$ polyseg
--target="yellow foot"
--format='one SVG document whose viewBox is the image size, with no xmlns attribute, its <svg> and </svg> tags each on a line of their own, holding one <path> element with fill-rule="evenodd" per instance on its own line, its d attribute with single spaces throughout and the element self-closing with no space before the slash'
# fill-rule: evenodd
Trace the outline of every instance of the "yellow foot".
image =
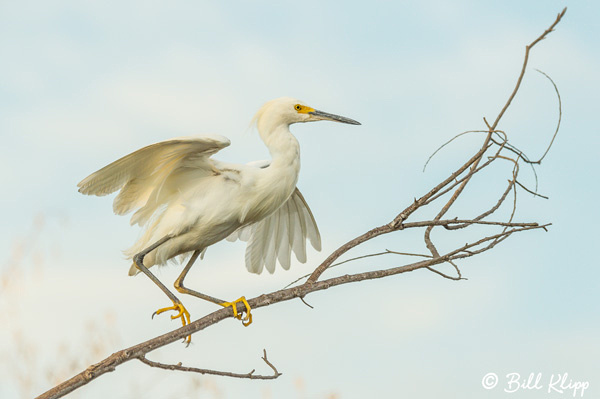
<svg viewBox="0 0 600 399">
<path fill-rule="evenodd" d="M 167 311 L 178 311 L 178 314 L 170 316 L 172 320 L 180 318 L 183 326 L 190 324 L 190 315 L 186 308 L 184 307 L 182 303 L 173 302 L 174 306 L 162 308 L 154 312 L 153 317 Z M 191 341 L 191 335 L 187 336 L 184 342 L 189 345 Z"/>
<path fill-rule="evenodd" d="M 232 302 L 226 302 L 219 304 L 222 306 L 227 307 L 231 306 L 233 310 L 234 317 L 242 321 L 243 326 L 249 326 L 252 322 L 252 318 L 251 309 L 244 295 L 237 300 Z M 246 308 L 246 316 L 242 318 L 242 313 L 237 313 L 237 303 L 243 303 Z"/>
</svg>

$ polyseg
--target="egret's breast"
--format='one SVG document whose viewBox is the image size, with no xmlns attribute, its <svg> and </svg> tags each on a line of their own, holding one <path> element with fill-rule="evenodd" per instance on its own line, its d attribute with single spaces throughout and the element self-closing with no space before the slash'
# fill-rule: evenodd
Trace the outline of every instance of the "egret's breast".
<svg viewBox="0 0 600 399">
<path fill-rule="evenodd" d="M 295 166 L 284 168 L 274 168 L 271 166 L 261 170 L 259 175 L 255 177 L 254 183 L 242 189 L 246 193 L 242 199 L 244 205 L 243 210 L 240 216 L 240 223 L 245 224 L 257 222 L 270 215 L 282 206 L 289 198 L 292 194 L 296 186 L 299 170 Z"/>
</svg>

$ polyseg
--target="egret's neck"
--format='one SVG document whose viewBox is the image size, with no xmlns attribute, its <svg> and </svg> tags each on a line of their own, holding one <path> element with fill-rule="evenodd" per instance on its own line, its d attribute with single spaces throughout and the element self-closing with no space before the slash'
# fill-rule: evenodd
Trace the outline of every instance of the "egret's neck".
<svg viewBox="0 0 600 399">
<path fill-rule="evenodd" d="M 293 169 L 298 173 L 300 168 L 300 148 L 297 139 L 291 134 L 288 124 L 279 124 L 268 126 L 258 126 L 259 133 L 263 141 L 271 154 L 272 160 L 271 166 L 285 168 L 289 167 Z"/>
</svg>

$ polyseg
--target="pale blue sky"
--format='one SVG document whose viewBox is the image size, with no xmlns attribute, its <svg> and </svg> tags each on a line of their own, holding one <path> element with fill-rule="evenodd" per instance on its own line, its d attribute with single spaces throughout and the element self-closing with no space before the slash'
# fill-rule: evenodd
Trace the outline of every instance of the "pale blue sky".
<svg viewBox="0 0 600 399">
<path fill-rule="evenodd" d="M 79 390 L 79 397 L 159 398 L 180 397 L 324 398 L 334 393 L 340 398 L 387 397 L 437 398 L 450 392 L 462 397 L 505 398 L 501 389 L 483 390 L 480 379 L 487 373 L 564 373 L 592 384 L 585 397 L 599 396 L 600 271 L 593 250 L 597 247 L 598 138 L 600 6 L 595 2 L 519 1 L 325 2 L 135 2 L 0 2 L 0 119 L 3 223 L 0 229 L 1 273 L 13 283 L 0 296 L 0 397 L 19 397 L 15 370 L 30 365 L 31 395 L 50 387 L 44 371 L 89 347 L 89 324 L 96 319 L 95 332 L 115 339 L 91 361 L 175 327 L 167 318 L 150 320 L 150 313 L 169 302 L 148 280 L 126 276 L 129 265 L 120 252 L 134 241 L 138 232 L 123 218 L 112 215 L 111 198 L 85 197 L 76 192 L 76 183 L 98 168 L 139 147 L 167 138 L 206 132 L 228 136 L 233 143 L 217 157 L 242 163 L 269 156 L 249 122 L 262 103 L 278 96 L 296 96 L 314 107 L 362 121 L 361 127 L 324 123 L 293 126 L 303 151 L 300 186 L 317 219 L 323 239 L 323 252 L 309 252 L 309 263 L 270 275 L 253 276 L 244 271 L 242 243 L 224 243 L 211 248 L 189 277 L 189 284 L 219 297 L 253 296 L 277 289 L 314 268 L 332 249 L 374 226 L 387 222 L 416 196 L 423 194 L 480 143 L 476 136 L 464 137 L 440 153 L 422 174 L 422 165 L 435 148 L 460 131 L 483 128 L 482 117 L 494 118 L 511 91 L 522 62 L 524 46 L 543 31 L 566 4 L 570 9 L 556 31 L 534 49 L 523 87 L 500 126 L 515 144 L 534 157 L 542 153 L 555 127 L 557 103 L 551 84 L 532 68 L 548 72 L 560 88 L 563 101 L 563 125 L 554 147 L 538 171 L 540 192 L 551 197 L 547 202 L 520 192 L 517 219 L 554 223 L 548 233 L 532 232 L 510 240 L 486 255 L 460 263 L 467 281 L 453 282 L 424 271 L 330 290 L 307 297 L 314 311 L 295 301 L 256 311 L 252 327 L 245 329 L 230 320 L 193 337 L 195 345 L 185 350 L 179 343 L 152 354 L 149 358 L 238 371 L 263 370 L 259 358 L 264 347 L 284 375 L 278 381 L 260 382 L 203 377 L 193 397 L 188 377 L 131 363 Z M 486 179 L 505 181 L 501 168 L 473 184 L 471 196 L 450 212 L 449 217 L 472 215 L 496 194 Z M 424 251 L 418 234 L 403 233 L 378 240 L 352 253 L 358 255 L 385 249 Z M 391 258 L 348 265 L 341 273 L 399 264 Z M 210 312 L 215 306 L 186 299 L 193 318 Z M 34 347 L 35 366 L 25 362 L 18 341 Z M 29 241 L 36 214 L 46 221 L 37 240 Z M 157 272 L 169 287 L 180 269 L 172 267 Z M 450 248 L 450 236 L 438 234 L 439 247 Z M 522 398 L 548 398 L 541 392 L 520 392 Z M 355 303 L 356 314 L 337 308 L 343 303 Z M 530 171 L 523 169 L 523 180 L 532 184 Z M 31 248 L 20 255 L 16 250 L 22 243 Z M 17 263 L 19 273 L 7 271 Z"/>
</svg>

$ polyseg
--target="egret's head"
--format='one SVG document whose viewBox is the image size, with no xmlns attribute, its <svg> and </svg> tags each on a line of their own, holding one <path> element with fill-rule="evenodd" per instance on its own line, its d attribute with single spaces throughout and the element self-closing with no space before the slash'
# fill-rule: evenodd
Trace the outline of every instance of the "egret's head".
<svg viewBox="0 0 600 399">
<path fill-rule="evenodd" d="M 285 124 L 289 125 L 294 123 L 327 120 L 349 124 L 360 125 L 360 123 L 351 119 L 317 110 L 296 99 L 286 97 L 282 97 L 268 102 L 262 106 L 254 118 L 260 129 L 260 125 Z"/>
</svg>

